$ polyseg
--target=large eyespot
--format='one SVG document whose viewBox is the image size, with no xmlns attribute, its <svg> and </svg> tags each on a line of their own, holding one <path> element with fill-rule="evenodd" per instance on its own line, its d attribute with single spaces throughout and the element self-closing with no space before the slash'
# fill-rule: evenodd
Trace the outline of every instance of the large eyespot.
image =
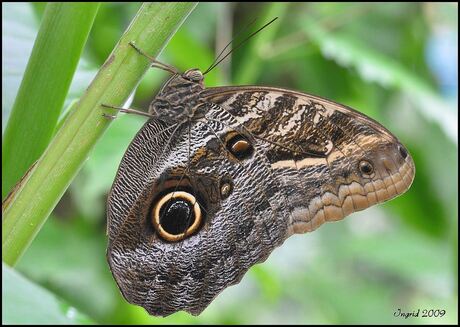
<svg viewBox="0 0 460 327">
<path fill-rule="evenodd" d="M 253 153 L 254 149 L 251 143 L 243 136 L 239 134 L 236 134 L 230 138 L 227 142 L 226 144 L 227 148 L 237 159 L 241 160 L 249 158 Z"/>
<path fill-rule="evenodd" d="M 159 236 L 165 240 L 173 242 L 181 240 L 195 232 L 201 223 L 202 217 L 201 209 L 195 196 L 185 191 L 175 191 L 162 196 L 154 206 L 152 212 L 152 223 Z"/>
<path fill-rule="evenodd" d="M 193 82 L 200 82 L 204 79 L 203 75 L 201 71 L 197 69 L 190 69 L 183 74 L 183 77 Z"/>
<path fill-rule="evenodd" d="M 369 161 L 365 160 L 361 160 L 359 163 L 359 169 L 363 176 L 366 177 L 372 177 L 374 172 L 374 168 L 372 164 Z"/>
</svg>

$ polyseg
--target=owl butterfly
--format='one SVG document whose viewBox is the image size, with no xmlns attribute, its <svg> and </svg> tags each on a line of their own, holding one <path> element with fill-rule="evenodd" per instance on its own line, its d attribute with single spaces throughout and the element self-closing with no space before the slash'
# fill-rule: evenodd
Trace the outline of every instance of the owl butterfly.
<svg viewBox="0 0 460 327">
<path fill-rule="evenodd" d="M 280 88 L 253 86 L 216 87 L 204 88 L 204 75 L 196 68 L 180 74 L 170 67 L 162 66 L 173 73 L 149 107 L 149 119 L 131 142 L 123 158 L 109 195 L 107 204 L 108 238 L 107 258 L 114 277 L 124 297 L 131 303 L 142 306 L 152 315 L 166 316 L 181 310 L 198 316 L 223 289 L 239 282 L 250 267 L 267 259 L 271 252 L 293 234 L 311 232 L 326 222 L 339 220 L 352 213 L 391 199 L 405 192 L 413 181 L 415 168 L 411 157 L 395 136 L 374 120 L 350 108 L 319 97 Z"/>
</svg>

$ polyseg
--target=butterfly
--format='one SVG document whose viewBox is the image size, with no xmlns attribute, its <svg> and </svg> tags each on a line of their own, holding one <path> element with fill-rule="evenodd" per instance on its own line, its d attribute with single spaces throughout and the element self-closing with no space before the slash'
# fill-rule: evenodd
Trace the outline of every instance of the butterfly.
<svg viewBox="0 0 460 327">
<path fill-rule="evenodd" d="M 113 275 L 122 294 L 129 302 L 143 307 L 152 315 L 166 316 L 181 310 L 198 316 L 223 289 L 239 282 L 251 267 L 266 260 L 272 251 L 293 234 L 311 232 L 326 222 L 339 220 L 352 213 L 391 199 L 407 191 L 415 176 L 414 162 L 405 147 L 386 129 L 376 121 L 346 106 L 315 96 L 287 89 L 259 86 L 229 86 L 205 88 L 203 72 L 195 68 L 182 73 L 165 66 L 172 74 L 149 106 L 149 119 L 131 142 L 121 162 L 107 201 L 108 237 L 107 259 Z"/>
</svg>

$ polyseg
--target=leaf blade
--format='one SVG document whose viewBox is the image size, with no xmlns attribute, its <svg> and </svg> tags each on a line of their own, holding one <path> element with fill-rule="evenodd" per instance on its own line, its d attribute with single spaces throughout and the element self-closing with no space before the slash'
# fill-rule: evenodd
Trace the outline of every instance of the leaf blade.
<svg viewBox="0 0 460 327">
<path fill-rule="evenodd" d="M 32 282 L 3 263 L 2 264 L 2 283 L 4 287 L 2 287 L 2 311 L 6 314 L 2 316 L 2 324 L 92 324 L 93 322 L 74 308 L 65 303 L 59 299 L 53 294 Z"/>
<path fill-rule="evenodd" d="M 45 11 L 44 17 L 39 31 L 8 122 L 5 130 L 2 149 L 2 199 L 6 196 L 13 186 L 30 166 L 42 153 L 48 144 L 52 136 L 73 76 L 99 6 L 98 3 L 85 4 L 79 3 L 50 3 Z"/>
</svg>

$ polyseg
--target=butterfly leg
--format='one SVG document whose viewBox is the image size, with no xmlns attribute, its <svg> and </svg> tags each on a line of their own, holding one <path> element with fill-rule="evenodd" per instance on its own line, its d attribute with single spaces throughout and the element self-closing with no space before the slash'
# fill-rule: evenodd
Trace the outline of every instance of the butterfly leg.
<svg viewBox="0 0 460 327">
<path fill-rule="evenodd" d="M 154 115 L 141 111 L 133 109 L 128 108 L 128 109 L 123 108 L 105 104 L 101 104 L 102 107 L 118 110 L 120 112 L 145 116 L 150 118 L 154 117 Z M 109 119 L 115 119 L 116 117 L 117 116 L 106 114 L 104 112 L 103 116 Z"/>
<path fill-rule="evenodd" d="M 174 74 L 178 73 L 177 69 L 170 65 L 162 63 L 158 61 L 154 58 L 146 53 L 144 51 L 137 47 L 133 41 L 132 41 L 128 44 L 132 47 L 141 55 L 148 59 L 151 63 L 151 66 L 160 68 L 160 69 L 168 71 Z"/>
<path fill-rule="evenodd" d="M 116 117 L 115 115 L 111 115 L 104 113 L 103 112 L 102 116 L 107 119 L 109 120 L 113 120 L 117 118 Z"/>
</svg>

